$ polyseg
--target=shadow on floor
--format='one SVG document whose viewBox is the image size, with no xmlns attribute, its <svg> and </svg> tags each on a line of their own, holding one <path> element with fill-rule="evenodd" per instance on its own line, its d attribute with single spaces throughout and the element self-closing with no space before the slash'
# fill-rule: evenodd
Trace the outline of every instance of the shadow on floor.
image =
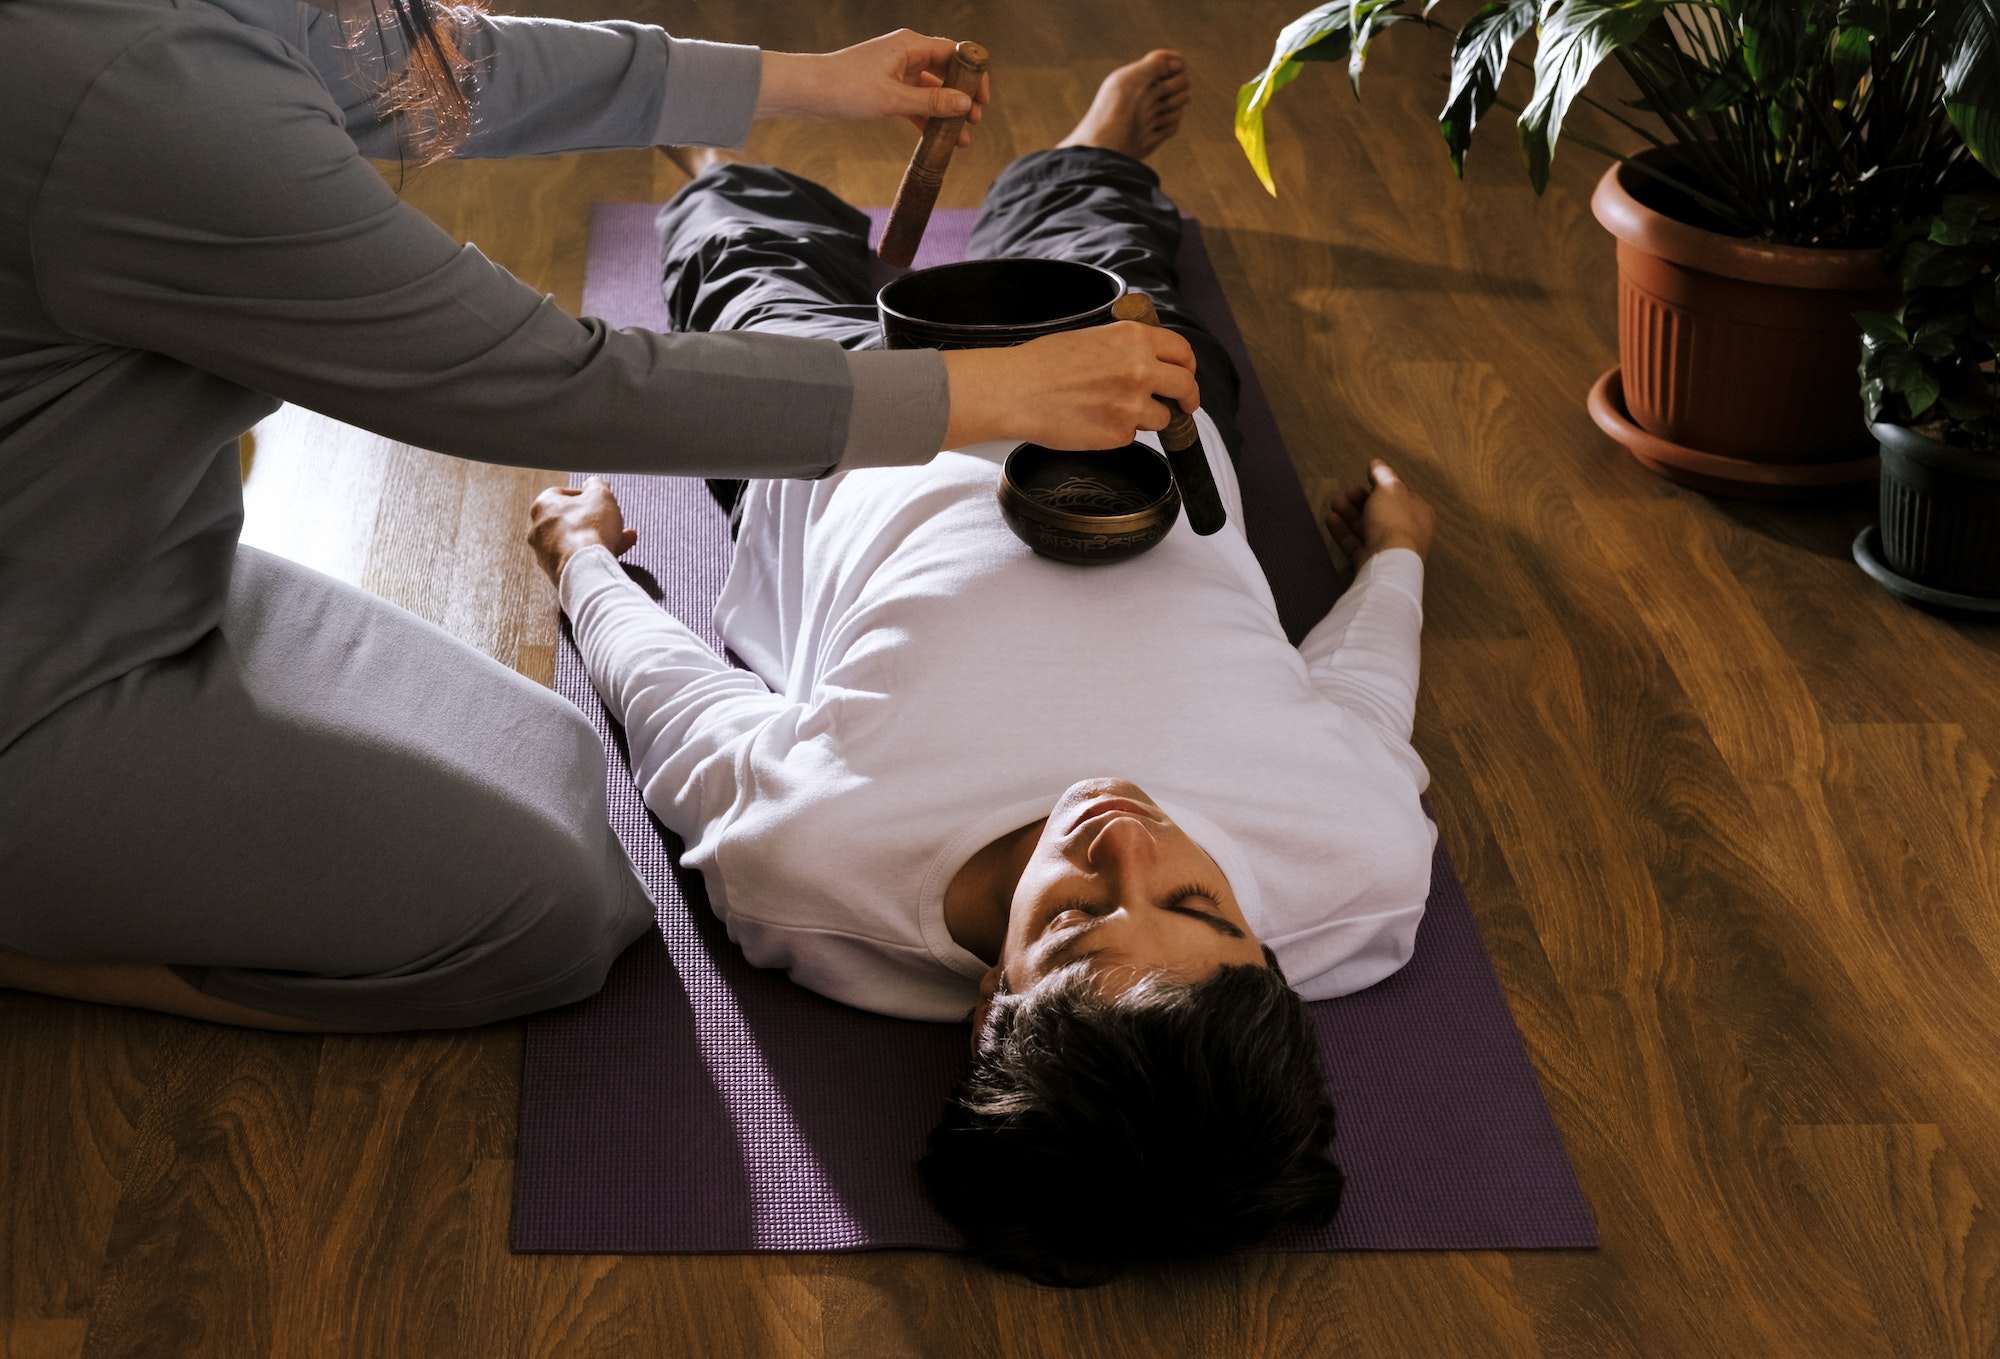
<svg viewBox="0 0 2000 1359">
<path fill-rule="evenodd" d="M 1260 230 L 1215 227 L 1205 229 L 1209 238 L 1224 238 L 1239 261 L 1274 265 L 1271 269 L 1258 271 L 1263 277 L 1293 276 L 1295 286 L 1398 291 L 1422 293 L 1464 293 L 1545 300 L 1551 294 L 1537 282 L 1483 270 L 1452 267 L 1399 253 L 1388 253 L 1353 244 L 1330 242 Z"/>
<path fill-rule="evenodd" d="M 1715 496 L 1709 498 L 1719 513 L 1741 527 L 1782 544 L 1828 558 L 1849 559 L 1855 535 L 1877 517 L 1877 486 L 1871 481 L 1814 497 L 1788 501 L 1758 501 Z"/>
</svg>

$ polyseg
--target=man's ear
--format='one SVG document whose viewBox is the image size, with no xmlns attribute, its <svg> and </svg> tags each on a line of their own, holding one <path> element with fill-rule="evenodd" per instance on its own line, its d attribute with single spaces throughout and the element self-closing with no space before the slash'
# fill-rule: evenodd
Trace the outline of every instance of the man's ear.
<svg viewBox="0 0 2000 1359">
<path fill-rule="evenodd" d="M 982 976 L 979 987 L 980 999 L 971 1015 L 971 1046 L 974 1053 L 978 1053 L 990 1016 L 994 998 L 1001 988 L 1003 976 L 1003 964 L 996 963 Z"/>
</svg>

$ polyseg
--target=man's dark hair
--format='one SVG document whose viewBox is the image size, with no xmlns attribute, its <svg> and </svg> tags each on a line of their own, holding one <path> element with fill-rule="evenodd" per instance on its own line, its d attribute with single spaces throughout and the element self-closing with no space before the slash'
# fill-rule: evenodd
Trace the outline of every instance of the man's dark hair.
<svg viewBox="0 0 2000 1359">
<path fill-rule="evenodd" d="M 1307 1014 L 1267 948 L 1269 967 L 1227 966 L 1196 984 L 1149 976 L 1121 995 L 1106 995 L 1087 967 L 1065 969 L 1026 994 L 997 996 L 973 1062 L 931 1138 L 918 1170 L 934 1202 L 989 1262 L 1049 1285 L 1086 1286 L 1105 1282 L 1133 1261 L 1217 1254 L 1253 1246 L 1283 1228 L 1323 1225 L 1338 1208 L 1344 1177 L 1327 1152 L 1336 1121 Z"/>
</svg>

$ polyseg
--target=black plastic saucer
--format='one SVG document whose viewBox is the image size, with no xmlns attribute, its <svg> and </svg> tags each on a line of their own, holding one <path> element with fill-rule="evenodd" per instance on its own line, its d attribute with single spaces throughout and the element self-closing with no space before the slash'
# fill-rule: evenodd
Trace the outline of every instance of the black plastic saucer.
<svg viewBox="0 0 2000 1359">
<path fill-rule="evenodd" d="M 1892 594 L 1905 602 L 1934 612 L 1967 617 L 2000 618 L 2000 598 L 1968 595 L 1927 586 L 1897 574 L 1882 560 L 1877 525 L 1870 525 L 1857 534 L 1852 547 L 1852 555 L 1857 564 L 1872 578 Z"/>
</svg>

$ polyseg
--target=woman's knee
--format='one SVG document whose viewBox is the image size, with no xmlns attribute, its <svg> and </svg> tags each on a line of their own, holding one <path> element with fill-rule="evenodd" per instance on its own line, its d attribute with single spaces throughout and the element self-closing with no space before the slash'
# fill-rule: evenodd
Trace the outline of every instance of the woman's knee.
<svg viewBox="0 0 2000 1359">
<path fill-rule="evenodd" d="M 524 1014 L 583 999 L 600 989 L 611 966 L 627 947 L 655 926 L 654 905 L 616 841 L 607 831 L 600 844 L 575 846 L 569 871 L 552 871 L 546 878 L 524 885 L 521 907 L 494 943 L 490 963 L 492 999 L 512 1006 L 515 1013 Z M 551 870 L 559 869 L 559 861 L 551 859 Z"/>
<path fill-rule="evenodd" d="M 246 968 L 183 969 L 181 974 L 209 995 L 304 1019 L 368 1029 L 465 1028 L 523 1016 L 584 999 L 600 989 L 614 961 L 654 923 L 652 903 L 607 829 L 596 838 L 548 834 L 523 846 L 535 867 L 506 885 L 477 925 L 370 973 L 332 977 Z M 461 917 L 463 902 L 447 914 Z"/>
</svg>

